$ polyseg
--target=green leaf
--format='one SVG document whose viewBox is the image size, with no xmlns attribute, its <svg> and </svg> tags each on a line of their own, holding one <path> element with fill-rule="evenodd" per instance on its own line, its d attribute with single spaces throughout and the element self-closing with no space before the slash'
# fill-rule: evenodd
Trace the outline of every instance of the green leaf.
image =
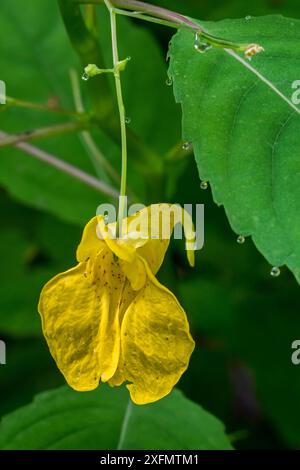
<svg viewBox="0 0 300 470">
<path fill-rule="evenodd" d="M 209 17 L 204 17 L 211 20 L 227 18 L 241 18 L 249 15 L 256 16 L 260 16 L 270 14 L 278 14 L 286 16 L 299 18 L 299 5 L 298 0 L 284 0 L 284 2 L 271 2 L 267 0 L 257 0 L 250 4 L 247 2 L 242 2 L 239 0 L 222 0 L 216 7 L 216 8 L 209 12 Z M 203 14 L 200 10 L 199 14 Z"/>
<path fill-rule="evenodd" d="M 230 224 L 237 234 L 251 235 L 257 247 L 272 265 L 279 266 L 286 264 L 300 282 L 300 179 L 298 151 L 300 140 L 300 117 L 292 108 L 252 73 L 224 51 L 216 48 L 200 55 L 193 47 L 194 35 L 187 31 L 180 31 L 174 36 L 170 53 L 171 58 L 170 73 L 173 78 L 176 101 L 182 104 L 184 139 L 192 142 L 201 179 L 210 181 L 214 199 L 217 204 L 224 205 Z M 252 59 L 252 65 L 290 99 L 294 91 L 292 85 L 299 73 L 298 57 L 300 52 L 299 40 L 300 22 L 278 16 L 226 21 L 217 23 L 203 23 L 204 28 L 212 34 L 242 43 L 260 43 L 266 50 Z"/>
<path fill-rule="evenodd" d="M 192 402 L 185 398 L 179 391 L 175 391 L 167 397 L 155 404 L 140 406 L 133 405 L 128 398 L 128 394 L 125 388 L 110 388 L 104 385 L 98 390 L 87 393 L 79 393 L 64 387 L 38 395 L 32 404 L 19 409 L 3 419 L 0 425 L 0 449 L 98 449 L 209 449 L 232 449 L 230 443 L 224 432 L 224 427 L 217 419 Z"/>
</svg>

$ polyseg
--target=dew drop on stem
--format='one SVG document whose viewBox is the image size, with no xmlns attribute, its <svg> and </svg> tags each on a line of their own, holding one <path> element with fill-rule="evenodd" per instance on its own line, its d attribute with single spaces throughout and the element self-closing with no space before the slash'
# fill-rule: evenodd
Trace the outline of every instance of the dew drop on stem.
<svg viewBox="0 0 300 470">
<path fill-rule="evenodd" d="M 201 53 L 205 53 L 206 52 L 212 48 L 212 45 L 209 44 L 201 40 L 198 33 L 195 34 L 194 44 L 194 48 L 197 52 Z"/>
<path fill-rule="evenodd" d="M 89 76 L 85 71 L 82 76 L 82 80 L 87 81 L 89 80 Z"/>
<path fill-rule="evenodd" d="M 128 124 L 132 123 L 131 122 L 131 118 L 130 117 L 126 117 L 125 119 L 125 123 Z"/>
</svg>

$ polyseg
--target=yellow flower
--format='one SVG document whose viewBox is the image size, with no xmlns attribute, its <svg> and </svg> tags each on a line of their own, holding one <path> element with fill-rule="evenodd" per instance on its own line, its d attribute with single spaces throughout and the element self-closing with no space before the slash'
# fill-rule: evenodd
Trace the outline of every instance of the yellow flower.
<svg viewBox="0 0 300 470">
<path fill-rule="evenodd" d="M 155 275 L 162 264 L 170 239 L 163 239 L 161 226 L 158 239 L 149 238 L 150 229 L 154 227 L 150 209 L 158 209 L 163 216 L 170 212 L 170 204 L 151 205 L 122 222 L 122 238 L 111 238 L 116 224 L 105 225 L 103 217 L 96 216 L 86 225 L 81 242 L 77 250 L 77 266 L 56 276 L 46 284 L 42 291 L 39 304 L 39 311 L 42 318 L 43 330 L 51 353 L 70 386 L 79 391 L 94 390 L 101 381 L 116 387 L 126 381 L 132 400 L 137 404 L 144 404 L 156 401 L 168 394 L 186 369 L 194 346 L 185 312 L 174 295 L 156 279 Z M 194 240 L 190 218 L 179 206 L 175 209 L 171 223 L 172 232 L 179 214 L 185 213 L 184 227 L 187 244 Z M 190 264 L 194 264 L 194 249 L 188 249 L 187 253 Z M 150 220 L 146 230 L 137 231 L 137 226 L 142 227 L 140 221 Z"/>
</svg>

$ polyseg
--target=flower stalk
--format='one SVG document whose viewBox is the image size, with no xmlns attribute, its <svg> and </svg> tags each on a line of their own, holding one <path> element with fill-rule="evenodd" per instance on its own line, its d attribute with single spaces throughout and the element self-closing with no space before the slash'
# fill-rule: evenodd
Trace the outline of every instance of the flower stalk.
<svg viewBox="0 0 300 470">
<path fill-rule="evenodd" d="M 111 32 L 112 48 L 114 72 L 115 84 L 119 114 L 121 134 L 121 155 L 122 159 L 121 168 L 121 176 L 120 193 L 118 217 L 117 232 L 118 232 L 120 224 L 125 214 L 125 201 L 127 177 L 127 142 L 126 121 L 125 108 L 123 98 L 120 72 L 123 70 L 126 65 L 126 61 L 119 61 L 118 44 L 117 39 L 116 15 L 110 2 L 111 1 L 105 0 L 105 4 L 109 11 L 110 16 Z"/>
<path fill-rule="evenodd" d="M 210 34 L 203 29 L 200 24 L 183 15 L 173 11 L 147 3 L 134 0 L 109 0 L 110 8 L 114 13 L 132 17 L 179 29 L 186 29 L 194 31 L 196 35 L 196 41 L 201 38 L 204 44 L 210 45 L 214 47 L 232 50 L 244 53 L 246 58 L 250 58 L 254 55 L 259 53 L 264 50 L 259 44 L 242 44 L 216 37 Z M 72 0 L 76 3 L 91 4 L 107 4 L 107 0 Z M 201 47 L 199 51 L 201 53 Z"/>
</svg>

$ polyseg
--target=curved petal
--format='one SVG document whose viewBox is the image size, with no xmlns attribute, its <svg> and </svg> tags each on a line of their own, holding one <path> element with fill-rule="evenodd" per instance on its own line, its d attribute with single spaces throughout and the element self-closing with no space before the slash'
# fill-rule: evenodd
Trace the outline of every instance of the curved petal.
<svg viewBox="0 0 300 470">
<path fill-rule="evenodd" d="M 194 266 L 194 249 L 195 234 L 192 219 L 189 213 L 180 206 L 175 204 L 159 203 L 161 204 L 153 204 L 127 219 L 127 233 L 140 231 L 140 238 L 148 240 L 142 244 L 138 245 L 140 239 L 138 238 L 136 244 L 136 250 L 139 255 L 144 258 L 154 275 L 157 273 L 162 263 L 170 241 L 175 225 L 181 224 L 184 230 L 184 234 L 186 239 L 186 247 L 188 260 L 191 266 Z"/>
<path fill-rule="evenodd" d="M 101 250 L 106 246 L 103 240 L 100 239 L 97 234 L 97 229 L 99 221 L 102 219 L 100 216 L 95 216 L 87 223 L 84 229 L 81 241 L 77 249 L 76 256 L 78 262 L 86 262 L 89 258 L 94 259 Z"/>
<path fill-rule="evenodd" d="M 120 265 L 123 272 L 126 276 L 129 281 L 131 286 L 134 291 L 140 290 L 145 284 L 147 279 L 147 275 L 145 267 L 143 261 L 137 255 L 134 260 L 130 263 L 121 261 Z"/>
<path fill-rule="evenodd" d="M 130 392 L 132 400 L 137 404 L 146 404 L 160 399 L 170 392 L 188 366 L 189 359 L 194 348 L 194 342 L 189 331 L 189 325 L 184 311 L 174 295 L 165 287 L 157 281 L 148 268 L 148 279 L 144 288 L 140 290 L 135 298 L 126 311 L 122 324 L 121 333 L 121 359 L 117 373 L 131 383 L 127 387 Z M 114 376 L 111 383 L 114 384 Z"/>
<path fill-rule="evenodd" d="M 100 379 L 107 382 L 114 374 L 118 366 L 120 347 L 120 326 L 118 312 L 123 288 L 126 278 L 121 272 L 118 262 L 114 261 L 112 253 L 105 247 L 97 256 L 94 263 L 88 262 L 78 264 L 76 267 L 64 273 L 60 274 L 48 282 L 42 291 L 39 304 L 39 311 L 42 318 L 43 330 L 50 350 L 57 364 L 70 386 L 79 391 L 96 389 Z"/>
</svg>

